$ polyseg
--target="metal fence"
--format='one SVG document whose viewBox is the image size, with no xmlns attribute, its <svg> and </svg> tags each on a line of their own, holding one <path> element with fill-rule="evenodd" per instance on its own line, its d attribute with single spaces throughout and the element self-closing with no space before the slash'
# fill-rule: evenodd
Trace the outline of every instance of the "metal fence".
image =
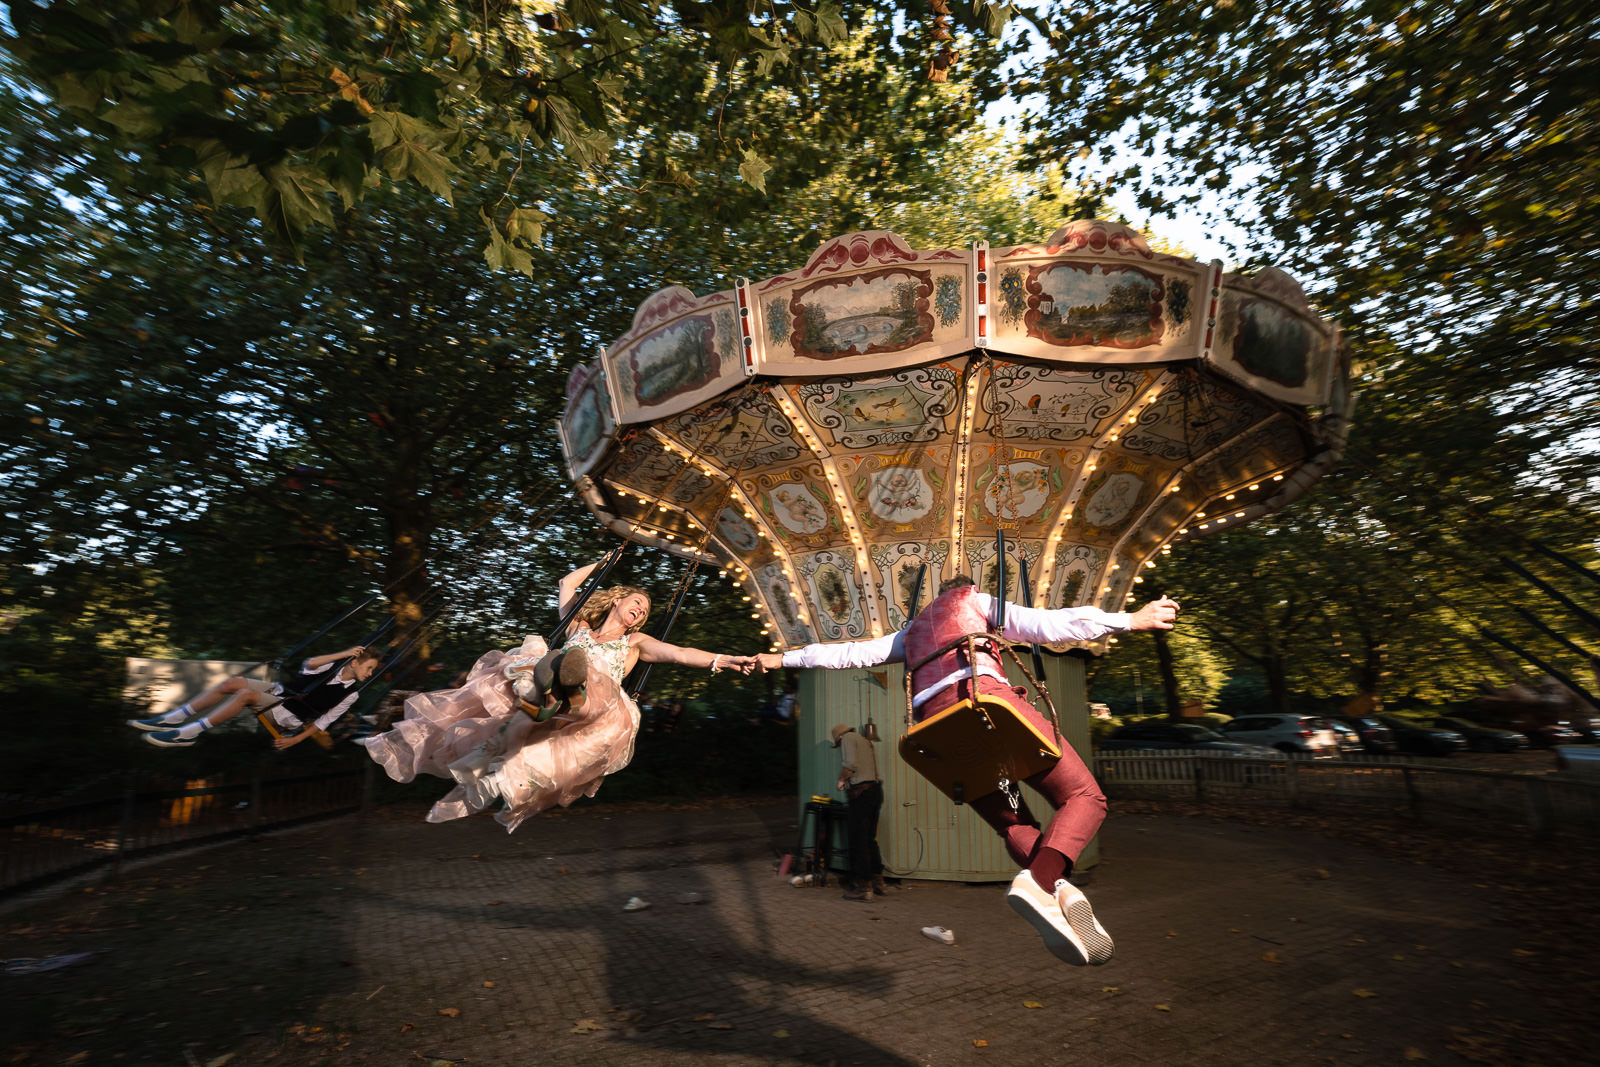
<svg viewBox="0 0 1600 1067">
<path fill-rule="evenodd" d="M 106 866 L 116 867 L 132 857 L 359 810 L 370 792 L 368 768 L 327 774 L 279 778 L 256 777 L 234 782 L 196 779 L 181 789 L 128 788 L 118 794 L 71 804 L 31 807 L 0 814 L 0 895 Z"/>
<path fill-rule="evenodd" d="M 1202 803 L 1208 800 L 1394 816 L 1443 822 L 1492 821 L 1504 828 L 1521 828 L 1541 836 L 1562 832 L 1591 832 L 1600 827 L 1600 783 L 1553 774 L 1508 773 L 1397 758 L 1318 760 L 1302 758 L 1254 759 L 1176 751 L 1096 753 L 1095 772 L 1108 797 L 1123 799 L 1185 799 Z"/>
</svg>

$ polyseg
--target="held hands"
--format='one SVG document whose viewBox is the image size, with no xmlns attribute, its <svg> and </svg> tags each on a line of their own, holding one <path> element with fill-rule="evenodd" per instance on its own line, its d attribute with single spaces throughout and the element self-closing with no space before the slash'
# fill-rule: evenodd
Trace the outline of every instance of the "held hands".
<svg viewBox="0 0 1600 1067">
<path fill-rule="evenodd" d="M 1130 632 L 1135 632 L 1173 629 L 1175 618 L 1179 610 L 1179 604 L 1167 596 L 1146 604 L 1130 614 Z"/>
<path fill-rule="evenodd" d="M 757 669 L 761 672 L 782 669 L 782 653 L 764 653 L 750 658 L 757 662 Z"/>
<path fill-rule="evenodd" d="M 715 670 L 733 670 L 743 675 L 748 675 L 758 669 L 758 657 L 746 656 L 732 656 L 722 655 L 717 658 Z"/>
</svg>

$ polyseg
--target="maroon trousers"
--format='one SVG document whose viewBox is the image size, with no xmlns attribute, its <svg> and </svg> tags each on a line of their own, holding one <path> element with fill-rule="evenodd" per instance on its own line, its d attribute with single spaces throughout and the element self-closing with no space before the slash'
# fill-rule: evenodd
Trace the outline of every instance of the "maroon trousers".
<svg viewBox="0 0 1600 1067">
<path fill-rule="evenodd" d="M 1014 810 L 1004 792 L 997 790 L 969 802 L 972 808 L 1003 837 L 1010 858 L 1021 868 L 1028 867 L 1039 846 L 1053 848 L 1075 862 L 1103 822 L 1106 810 L 1105 798 L 1089 769 L 1070 746 L 1063 744 L 1062 758 L 1052 767 L 1025 780 L 1049 802 L 1054 811 L 1042 829 L 1022 798 Z M 1048 737 L 1054 729 L 1027 700 L 1026 690 L 988 676 L 976 678 L 978 691 L 1002 696 Z M 962 679 L 915 710 L 917 722 L 940 712 L 969 697 L 974 679 Z"/>
</svg>

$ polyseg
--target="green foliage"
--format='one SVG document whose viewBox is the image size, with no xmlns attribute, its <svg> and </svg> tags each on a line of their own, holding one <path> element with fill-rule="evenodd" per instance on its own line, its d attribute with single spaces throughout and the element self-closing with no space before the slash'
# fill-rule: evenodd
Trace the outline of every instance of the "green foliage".
<svg viewBox="0 0 1600 1067">
<path fill-rule="evenodd" d="M 676 126 L 702 142 L 662 160 L 684 186 L 694 185 L 706 142 L 759 194 L 788 148 L 789 124 L 757 121 L 764 97 L 779 96 L 803 114 L 817 107 L 816 86 L 831 76 L 834 53 L 851 52 L 881 67 L 919 68 L 919 27 L 897 35 L 893 5 L 708 2 L 671 6 L 653 2 L 506 0 L 491 7 L 460 0 L 401 5 L 344 0 L 193 4 L 179 0 L 115 0 L 94 4 L 62 0 L 11 4 L 11 48 L 35 83 L 51 92 L 64 117 L 102 137 L 101 163 L 178 179 L 203 173 L 212 205 L 245 207 L 298 259 L 309 229 L 332 226 L 336 200 L 347 210 L 373 187 L 409 183 L 449 202 L 460 179 L 476 186 L 531 152 L 604 177 L 619 144 L 630 154 L 639 142 L 634 102 L 651 95 L 667 103 L 687 87 L 701 84 L 720 101 L 693 126 Z M 976 35 L 964 66 L 981 86 L 998 57 L 994 44 L 1014 8 L 991 0 L 954 15 L 957 28 Z M 525 269 L 521 259 L 492 237 L 486 252 L 497 269 Z M 644 82 L 662 55 L 677 56 L 678 78 Z M 811 144 L 820 150 L 848 143 L 850 130 L 837 127 Z M 515 247 L 514 224 L 498 219 L 487 226 Z"/>
</svg>

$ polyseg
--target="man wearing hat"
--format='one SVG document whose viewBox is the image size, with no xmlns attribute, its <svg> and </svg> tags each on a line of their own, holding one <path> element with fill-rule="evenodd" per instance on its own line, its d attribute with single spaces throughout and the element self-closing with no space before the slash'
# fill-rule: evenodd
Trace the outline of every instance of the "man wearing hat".
<svg viewBox="0 0 1600 1067">
<path fill-rule="evenodd" d="M 833 747 L 841 749 L 842 765 L 837 787 L 848 797 L 846 816 L 852 882 L 844 895 L 845 899 L 860 902 L 870 902 L 874 893 L 886 895 L 881 856 L 877 840 L 877 825 L 883 801 L 883 787 L 879 777 L 873 744 L 847 723 L 833 725 L 831 732 Z"/>
</svg>

